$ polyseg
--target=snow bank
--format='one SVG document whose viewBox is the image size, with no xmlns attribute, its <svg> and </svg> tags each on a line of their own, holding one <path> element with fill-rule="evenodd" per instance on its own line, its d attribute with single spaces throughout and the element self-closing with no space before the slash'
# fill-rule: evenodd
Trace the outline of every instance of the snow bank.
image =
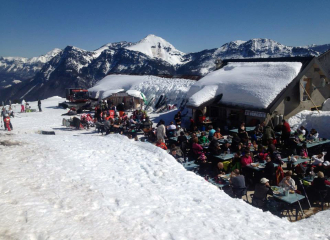
<svg viewBox="0 0 330 240">
<path fill-rule="evenodd" d="M 192 80 L 182 79 L 176 79 L 162 78 L 154 76 L 144 76 L 122 75 L 109 75 L 101 80 L 93 87 L 88 90 L 95 94 L 99 93 L 101 98 L 111 95 L 114 91 L 125 90 L 123 91 L 132 90 L 136 90 L 142 92 L 148 100 L 152 97 L 156 97 L 158 99 L 161 94 L 164 94 L 169 99 L 169 103 L 176 104 L 174 103 L 181 104 L 182 99 L 186 98 L 186 95 L 191 85 L 192 85 L 196 82 Z"/>
<path fill-rule="evenodd" d="M 330 111 L 330 98 L 326 99 L 322 105 L 322 111 Z"/>
<path fill-rule="evenodd" d="M 189 99 L 189 105 L 197 107 L 211 99 L 217 95 L 223 94 L 221 102 L 228 104 L 235 105 L 251 106 L 258 108 L 266 108 L 275 98 L 298 74 L 302 65 L 300 62 L 231 62 L 224 67 L 209 74 L 194 84 L 188 93 Z M 212 86 L 218 86 L 218 87 L 215 92 Z"/>
<path fill-rule="evenodd" d="M 325 138 L 330 138 L 330 124 L 329 126 L 330 118 L 330 111 L 320 111 L 320 114 L 316 111 L 311 111 L 305 110 L 301 112 L 300 112 L 294 116 L 290 118 L 289 118 L 288 122 L 293 130 L 295 130 L 301 126 L 303 126 L 310 130 L 313 128 L 317 130 L 319 134 L 320 137 Z"/>
</svg>

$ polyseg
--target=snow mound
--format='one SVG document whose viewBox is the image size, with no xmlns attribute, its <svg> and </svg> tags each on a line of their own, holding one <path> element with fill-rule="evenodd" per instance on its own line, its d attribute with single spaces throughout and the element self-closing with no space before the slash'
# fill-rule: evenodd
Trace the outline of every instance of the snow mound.
<svg viewBox="0 0 330 240">
<path fill-rule="evenodd" d="M 143 53 L 152 58 L 158 58 L 163 60 L 169 63 L 174 65 L 177 64 L 181 64 L 183 61 L 183 57 L 184 53 L 178 50 L 171 44 L 162 38 L 151 34 L 137 43 L 132 45 L 133 46 L 126 47 L 127 49 L 140 52 Z"/>
<path fill-rule="evenodd" d="M 329 126 L 330 118 L 330 111 L 320 111 L 320 113 L 316 112 L 318 111 L 313 111 L 305 110 L 300 112 L 294 116 L 288 119 L 288 122 L 292 129 L 295 130 L 301 126 L 307 127 L 305 128 L 309 130 L 313 128 L 317 130 L 319 134 L 320 137 L 325 138 L 330 138 L 330 124 Z"/>
<path fill-rule="evenodd" d="M 267 107 L 276 97 L 298 74 L 302 65 L 300 62 L 229 62 L 226 66 L 207 75 L 193 85 L 188 93 L 190 106 L 197 107 L 218 95 L 223 94 L 221 102 L 231 105 L 238 105 L 249 106 L 263 109 Z M 215 92 L 211 87 L 204 87 L 207 86 L 218 86 Z"/>
<path fill-rule="evenodd" d="M 322 111 L 330 111 L 330 98 L 326 99 L 322 105 Z"/>
<path fill-rule="evenodd" d="M 180 104 L 182 100 L 186 98 L 186 95 L 191 85 L 192 85 L 196 82 L 192 80 L 182 79 L 174 79 L 164 78 L 153 76 L 114 75 L 109 75 L 101 80 L 93 87 L 88 90 L 95 96 L 99 96 L 101 99 L 111 95 L 113 93 L 119 92 L 120 90 L 124 91 L 131 90 L 136 90 L 143 93 L 147 99 L 154 97 L 158 98 L 162 94 L 166 95 L 170 103 L 175 104 Z"/>
<path fill-rule="evenodd" d="M 21 83 L 23 81 L 17 80 L 13 80 L 12 82 L 15 84 Z"/>
</svg>

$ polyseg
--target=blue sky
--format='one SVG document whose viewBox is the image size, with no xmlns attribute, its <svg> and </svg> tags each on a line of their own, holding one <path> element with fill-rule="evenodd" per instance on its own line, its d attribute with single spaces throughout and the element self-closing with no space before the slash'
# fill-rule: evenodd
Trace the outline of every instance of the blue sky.
<svg viewBox="0 0 330 240">
<path fill-rule="evenodd" d="M 137 42 L 149 34 L 154 34 L 163 38 L 175 46 L 178 50 L 188 53 L 219 47 L 227 42 L 235 40 L 248 40 L 254 38 L 269 38 L 289 46 L 295 46 L 330 43 L 329 19 L 330 5 L 330 0 L 320 0 L 315 3 L 309 0 L 279 0 L 275 1 L 265 0 L 239 0 L 215 1 L 179 0 L 173 1 L 131 0 L 109 1 L 95 0 L 91 1 L 79 0 L 0 0 L 0 56 L 15 56 L 30 57 L 42 55 L 54 48 L 63 48 L 69 44 L 87 50 L 94 50 L 107 43 L 121 41 Z"/>
</svg>

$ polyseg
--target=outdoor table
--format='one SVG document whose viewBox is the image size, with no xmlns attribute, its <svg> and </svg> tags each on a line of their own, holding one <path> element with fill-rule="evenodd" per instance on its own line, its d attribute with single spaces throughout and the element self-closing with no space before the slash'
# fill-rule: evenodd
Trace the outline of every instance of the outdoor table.
<svg viewBox="0 0 330 240">
<path fill-rule="evenodd" d="M 178 138 L 179 137 L 170 137 L 169 140 L 172 140 L 176 142 Z M 190 136 L 188 136 L 186 135 L 187 140 L 188 140 L 192 137 Z"/>
<path fill-rule="evenodd" d="M 232 139 L 230 138 L 226 138 L 228 139 L 220 139 L 217 141 L 221 144 L 225 144 L 223 143 L 227 142 L 231 144 L 232 143 Z"/>
<path fill-rule="evenodd" d="M 256 127 L 246 127 L 245 130 L 246 132 L 250 132 L 256 129 L 254 128 Z M 234 133 L 238 133 L 238 129 L 233 129 L 229 130 L 230 132 Z"/>
<path fill-rule="evenodd" d="M 189 171 L 191 171 L 195 170 L 199 168 L 199 165 L 193 162 L 186 162 L 182 164 L 185 169 Z"/>
<path fill-rule="evenodd" d="M 170 137 L 169 140 L 172 140 L 176 142 L 177 141 L 177 137 Z"/>
<path fill-rule="evenodd" d="M 290 194 L 290 193 L 286 196 L 283 194 L 273 194 L 274 198 L 278 199 L 290 205 L 292 205 L 294 203 L 298 202 L 300 209 L 303 215 L 304 215 L 304 213 L 300 203 L 300 200 L 305 199 L 305 196 L 296 193 Z M 296 221 L 298 216 L 298 211 L 296 211 Z"/>
<path fill-rule="evenodd" d="M 313 178 L 310 174 L 309 176 L 304 177 L 303 180 L 310 182 L 310 183 L 313 182 L 314 178 L 317 178 L 317 176 Z M 330 188 L 330 185 L 326 185 L 326 187 Z M 330 179 L 326 179 L 329 181 L 330 181 Z"/>
<path fill-rule="evenodd" d="M 260 171 L 264 169 L 266 164 L 267 163 L 256 163 L 254 164 L 259 164 L 259 166 L 257 167 L 250 164 L 246 166 L 249 168 L 256 171 Z M 274 163 L 273 163 L 275 168 L 279 165 L 275 163 Z"/>
<path fill-rule="evenodd" d="M 308 142 L 306 143 L 307 147 L 307 148 L 311 148 L 317 146 L 330 143 L 330 140 L 328 139 L 324 140 L 317 140 L 312 142 Z M 303 144 L 304 143 L 299 143 L 298 145 L 300 148 Z"/>
<path fill-rule="evenodd" d="M 209 181 L 209 182 L 218 187 L 219 187 L 222 191 L 223 187 L 229 186 L 229 180 L 227 179 L 221 178 L 221 183 L 218 182 L 214 179 L 211 178 L 207 180 Z M 225 174 L 228 176 L 231 174 Z"/>
<path fill-rule="evenodd" d="M 203 148 L 207 150 L 209 147 L 209 143 L 203 143 L 205 144 L 200 144 Z"/>
<path fill-rule="evenodd" d="M 234 154 L 230 153 L 231 154 L 227 154 L 213 155 L 213 156 L 221 160 L 222 161 L 226 161 L 232 159 L 234 156 Z"/>
<path fill-rule="evenodd" d="M 290 159 L 286 158 L 281 159 L 282 161 L 288 164 L 294 164 L 292 165 L 296 166 L 304 162 L 309 161 L 310 161 L 310 158 L 302 158 L 300 155 L 298 159 L 296 160 L 298 161 L 293 162 L 288 160 Z"/>
</svg>

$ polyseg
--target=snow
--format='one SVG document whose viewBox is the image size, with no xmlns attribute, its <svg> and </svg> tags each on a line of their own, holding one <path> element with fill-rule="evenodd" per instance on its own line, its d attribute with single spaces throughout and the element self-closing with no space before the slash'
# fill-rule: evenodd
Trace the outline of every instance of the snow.
<svg viewBox="0 0 330 240">
<path fill-rule="evenodd" d="M 330 99 L 328 99 L 330 98 L 326 99 L 322 105 L 322 111 L 330 111 Z"/>
<path fill-rule="evenodd" d="M 159 58 L 169 63 L 174 65 L 183 63 L 183 57 L 184 53 L 178 50 L 171 44 L 162 38 L 151 34 L 145 38 L 136 43 L 131 46 L 125 48 L 127 49 L 140 52 L 143 53 L 152 58 Z"/>
<path fill-rule="evenodd" d="M 13 80 L 12 82 L 16 84 L 21 83 L 23 81 L 17 80 Z"/>
<path fill-rule="evenodd" d="M 330 137 L 330 127 L 329 123 L 330 119 L 330 111 L 320 111 L 320 113 L 316 112 L 318 111 L 313 111 L 305 110 L 298 113 L 292 117 L 288 119 L 288 122 L 291 127 L 294 131 L 298 129 L 301 126 L 303 126 L 310 131 L 312 128 L 316 129 L 319 134 L 319 137 L 329 139 Z"/>
<path fill-rule="evenodd" d="M 128 93 L 129 95 L 134 97 L 137 98 L 143 99 L 143 98 L 140 91 L 136 90 L 130 90 L 126 91 L 127 95 Z"/>
<path fill-rule="evenodd" d="M 192 80 L 182 79 L 172 79 L 146 75 L 142 76 L 126 75 L 109 75 L 101 80 L 93 87 L 87 90 L 96 96 L 99 95 L 101 99 L 111 95 L 111 94 L 120 91 L 136 90 L 143 93 L 146 97 L 148 99 L 155 97 L 158 99 L 162 94 L 166 95 L 166 96 L 171 104 L 180 104 L 182 100 L 186 98 L 186 95 L 191 86 L 196 82 Z"/>
<path fill-rule="evenodd" d="M 15 64 L 21 63 L 28 64 L 41 63 L 45 63 L 62 51 L 61 49 L 56 48 L 52 50 L 43 55 L 36 57 L 29 58 L 19 57 L 3 57 L 3 59 L 11 62 L 15 62 Z"/>
<path fill-rule="evenodd" d="M 223 94 L 221 102 L 230 105 L 237 105 L 265 109 L 276 97 L 299 73 L 302 65 L 300 62 L 229 62 L 227 65 L 220 69 L 210 73 L 193 85 L 188 93 L 190 106 L 197 107 L 218 95 Z M 216 91 L 212 88 L 217 86 Z"/>
<path fill-rule="evenodd" d="M 241 200 L 233 199 L 217 188 L 192 172 L 188 172 L 173 158 L 164 151 L 149 143 L 135 142 L 122 136 L 112 134 L 105 137 L 87 130 L 74 131 L 60 126 L 65 110 L 55 108 L 62 98 L 54 97 L 42 101 L 43 112 L 16 114 L 12 121 L 15 130 L 9 133 L 0 131 L 0 142 L 6 141 L 15 145 L 8 146 L 0 145 L 2 156 L 0 160 L 0 236 L 4 239 L 272 239 L 330 239 L 330 234 L 326 225 L 330 215 L 329 210 L 318 213 L 312 217 L 292 224 L 286 219 L 279 218 L 255 208 Z M 57 134 L 52 136 L 37 134 L 41 130 L 54 130 Z M 37 108 L 37 102 L 30 102 L 32 108 Z M 19 112 L 20 105 L 14 105 L 14 111 Z"/>
</svg>

